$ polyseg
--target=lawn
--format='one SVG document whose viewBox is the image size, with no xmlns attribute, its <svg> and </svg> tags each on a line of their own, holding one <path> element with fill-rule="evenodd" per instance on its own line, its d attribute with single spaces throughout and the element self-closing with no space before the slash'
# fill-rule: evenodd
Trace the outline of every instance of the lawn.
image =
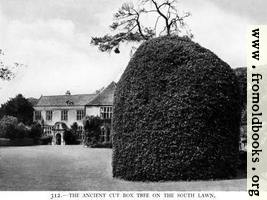
<svg viewBox="0 0 267 200">
<path fill-rule="evenodd" d="M 140 190 L 151 190 L 183 191 L 187 190 L 196 191 L 235 191 L 246 190 L 246 179 L 243 178 L 230 180 L 210 181 L 194 181 L 188 182 L 184 181 L 170 182 L 131 182 L 112 178 L 112 170 L 111 163 L 112 151 L 109 149 L 97 149 L 85 148 L 81 146 L 31 146 L 29 147 L 0 147 L 0 190 L 32 191 L 33 190 L 52 191 L 56 190 L 60 191 L 79 190 L 86 191 L 95 190 L 102 190 L 107 191 L 114 190 L 119 191 Z"/>
</svg>

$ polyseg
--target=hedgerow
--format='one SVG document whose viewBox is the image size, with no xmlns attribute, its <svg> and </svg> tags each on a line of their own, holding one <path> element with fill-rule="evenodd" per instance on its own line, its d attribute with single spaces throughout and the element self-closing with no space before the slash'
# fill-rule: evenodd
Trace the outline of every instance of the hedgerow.
<svg viewBox="0 0 267 200">
<path fill-rule="evenodd" d="M 115 92 L 113 130 L 113 177 L 137 181 L 183 180 L 200 179 L 210 179 L 225 178 L 234 176 L 238 159 L 238 149 L 240 114 L 239 91 L 236 78 L 233 71 L 228 65 L 209 50 L 204 48 L 188 39 L 175 36 L 166 36 L 153 39 L 144 43 L 138 48 L 120 79 Z"/>
</svg>

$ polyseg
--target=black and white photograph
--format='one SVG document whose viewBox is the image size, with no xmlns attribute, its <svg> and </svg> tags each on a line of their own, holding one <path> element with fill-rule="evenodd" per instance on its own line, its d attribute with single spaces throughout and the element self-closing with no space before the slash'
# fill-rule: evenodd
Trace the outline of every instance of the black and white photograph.
<svg viewBox="0 0 267 200">
<path fill-rule="evenodd" d="M 227 191 L 246 192 L 247 188 L 247 73 L 246 54 L 247 26 L 255 24 L 267 24 L 267 1 L 237 0 L 101 0 L 0 0 L 0 191 Z"/>
</svg>

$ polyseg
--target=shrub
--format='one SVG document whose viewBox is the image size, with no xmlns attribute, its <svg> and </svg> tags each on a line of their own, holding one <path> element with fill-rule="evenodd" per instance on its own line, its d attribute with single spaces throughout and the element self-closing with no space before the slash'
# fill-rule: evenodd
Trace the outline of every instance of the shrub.
<svg viewBox="0 0 267 200">
<path fill-rule="evenodd" d="M 247 120 L 247 68 L 243 67 L 244 68 L 238 68 L 234 69 L 234 71 L 237 77 L 239 89 L 240 89 L 240 94 L 241 98 L 240 102 L 241 106 L 241 119 L 240 138 L 240 143 L 246 141 L 247 135 L 247 126 L 246 128 Z M 244 149 L 239 149 L 242 150 Z"/>
<path fill-rule="evenodd" d="M 188 39 L 175 36 L 166 36 L 147 41 L 138 48 L 120 79 L 115 92 L 113 126 L 114 130 L 113 141 L 113 176 L 129 180 L 147 181 L 205 179 L 227 178 L 235 175 L 238 159 L 240 111 L 239 94 L 236 77 L 233 71 L 229 66 L 210 51 L 193 42 Z"/>
<path fill-rule="evenodd" d="M 0 121 L 0 137 L 4 138 L 15 139 L 17 135 L 16 134 L 16 128 L 18 124 L 18 121 L 16 117 L 10 116 L 3 116 L 1 120 Z"/>
<path fill-rule="evenodd" d="M 84 120 L 83 120 L 85 135 L 85 139 L 84 144 L 88 146 L 92 146 L 98 143 L 101 132 L 101 125 L 103 124 L 103 120 L 100 117 L 96 116 L 86 116 Z"/>
<path fill-rule="evenodd" d="M 40 134 L 37 134 L 34 126 L 34 124 L 32 128 L 27 127 L 24 123 L 20 122 L 19 124 L 18 121 L 16 117 L 10 116 L 5 116 L 1 119 L 0 123 L 0 127 L 1 133 L 0 137 L 8 138 L 12 140 L 18 139 L 29 138 L 29 137 L 32 138 L 40 137 Z M 40 131 L 42 131 L 41 127 L 40 126 Z"/>
<path fill-rule="evenodd" d="M 241 67 L 243 68 L 238 68 L 234 69 L 235 74 L 237 77 L 238 82 L 238 86 L 240 90 L 240 97 L 242 108 L 245 108 L 247 104 L 247 68 L 245 67 Z"/>
<path fill-rule="evenodd" d="M 39 140 L 40 145 L 47 145 L 52 143 L 53 136 L 51 135 L 47 135 L 49 136 L 42 136 Z"/>
<path fill-rule="evenodd" d="M 112 148 L 112 143 L 110 142 L 106 142 L 102 143 L 96 143 L 90 146 L 93 148 Z"/>
<path fill-rule="evenodd" d="M 28 128 L 22 123 L 19 123 L 16 127 L 15 129 L 16 133 L 16 137 L 17 139 L 21 139 L 29 136 L 29 132 L 30 132 Z"/>
<path fill-rule="evenodd" d="M 77 136 L 74 131 L 68 129 L 64 131 L 64 140 L 66 145 L 80 144 L 79 143 Z"/>
<path fill-rule="evenodd" d="M 71 126 L 71 130 L 76 134 L 78 130 L 78 126 L 77 122 L 74 122 Z"/>
<path fill-rule="evenodd" d="M 24 98 L 22 94 L 19 94 L 15 96 L 17 97 L 12 98 L 5 103 L 1 105 L 0 110 L 0 117 L 4 116 L 2 115 L 7 115 L 16 117 L 18 120 L 18 122 L 21 122 L 27 125 L 28 125 L 32 124 L 33 118 L 33 112 L 34 110 L 32 104 L 25 98 Z"/>
<path fill-rule="evenodd" d="M 245 151 L 240 151 L 239 154 L 238 168 L 244 170 L 242 171 L 246 171 L 247 167 L 247 152 Z"/>
<path fill-rule="evenodd" d="M 36 139 L 40 138 L 43 134 L 43 130 L 41 125 L 40 124 L 36 122 L 37 123 L 34 123 L 31 127 L 29 135 L 30 138 Z"/>
</svg>

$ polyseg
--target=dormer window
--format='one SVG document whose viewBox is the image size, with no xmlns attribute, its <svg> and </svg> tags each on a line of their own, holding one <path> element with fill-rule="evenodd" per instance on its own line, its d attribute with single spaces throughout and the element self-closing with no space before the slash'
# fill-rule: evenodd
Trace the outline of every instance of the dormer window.
<svg viewBox="0 0 267 200">
<path fill-rule="evenodd" d="M 66 104 L 70 106 L 75 104 L 70 100 L 68 100 L 67 99 Z"/>
</svg>

